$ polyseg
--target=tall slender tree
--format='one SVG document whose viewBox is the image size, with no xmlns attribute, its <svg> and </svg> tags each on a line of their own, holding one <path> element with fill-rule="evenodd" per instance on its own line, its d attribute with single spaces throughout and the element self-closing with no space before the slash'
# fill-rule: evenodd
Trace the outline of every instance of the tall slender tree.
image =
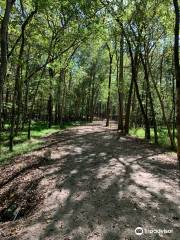
<svg viewBox="0 0 180 240">
<path fill-rule="evenodd" d="M 177 154 L 179 162 L 179 167 L 180 165 L 180 72 L 179 55 L 179 30 L 180 18 L 179 5 L 178 0 L 173 0 L 175 12 L 175 31 L 174 29 L 175 36 L 174 49 L 174 53 L 175 71 L 176 81 L 177 99 L 177 137 L 178 143 L 177 150 Z"/>
<path fill-rule="evenodd" d="M 111 93 L 111 89 L 112 73 L 112 69 L 113 57 L 113 53 L 112 53 L 109 45 L 107 43 L 107 46 L 109 54 L 109 77 L 108 88 L 108 92 L 107 107 L 107 115 L 106 126 L 109 126 L 110 116 L 110 109 Z"/>
<path fill-rule="evenodd" d="M 7 63 L 8 45 L 8 28 L 10 16 L 10 13 L 15 0 L 6 0 L 6 6 L 4 15 L 2 19 L 1 23 L 0 46 L 1 50 L 0 61 L 0 143 L 1 145 L 1 141 L 2 123 L 2 117 L 3 99 L 3 88 L 6 77 L 7 71 Z"/>
</svg>

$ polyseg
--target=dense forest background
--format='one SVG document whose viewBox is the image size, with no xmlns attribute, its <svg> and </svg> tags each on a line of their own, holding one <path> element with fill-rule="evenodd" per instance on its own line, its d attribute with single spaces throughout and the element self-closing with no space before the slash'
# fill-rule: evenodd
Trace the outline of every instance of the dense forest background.
<svg viewBox="0 0 180 240">
<path fill-rule="evenodd" d="M 111 119 L 118 121 L 118 129 L 124 134 L 131 134 L 146 138 L 157 144 L 164 144 L 176 150 L 178 142 L 180 120 L 179 113 L 180 76 L 179 69 L 179 10 L 178 1 L 160 0 L 138 0 L 134 1 L 122 0 L 95 0 L 91 1 L 77 0 L 47 1 L 25 0 L 0 0 L 1 43 L 0 74 L 0 136 L 1 156 L 6 157 L 14 149 L 19 153 L 24 147 L 29 148 L 33 143 L 29 141 L 39 128 L 47 132 L 47 128 L 54 130 L 76 121 L 92 121 L 96 119 L 106 119 L 106 126 L 108 126 Z M 26 141 L 26 146 L 22 144 Z"/>
</svg>

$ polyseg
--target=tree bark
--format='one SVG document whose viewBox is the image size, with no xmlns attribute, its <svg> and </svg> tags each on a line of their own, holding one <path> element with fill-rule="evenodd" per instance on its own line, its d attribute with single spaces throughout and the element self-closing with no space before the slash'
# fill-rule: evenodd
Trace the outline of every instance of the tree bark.
<svg viewBox="0 0 180 240">
<path fill-rule="evenodd" d="M 23 54 L 24 54 L 25 42 L 25 32 L 26 28 L 32 19 L 35 14 L 37 13 L 37 9 L 36 9 L 30 13 L 27 17 L 22 25 L 21 30 L 21 44 L 18 58 L 18 62 L 16 68 L 15 85 L 15 100 L 17 105 L 16 120 L 16 136 L 19 130 L 20 118 L 22 111 L 22 91 L 23 83 L 20 75 L 22 66 Z"/>
<path fill-rule="evenodd" d="M 94 117 L 94 113 L 95 97 L 95 93 L 96 93 L 95 89 L 95 85 L 96 69 L 96 64 L 93 64 L 92 69 L 92 73 L 91 80 L 92 78 L 91 89 L 91 93 L 90 108 L 90 121 L 93 122 Z"/>
<path fill-rule="evenodd" d="M 56 100 L 57 98 L 57 110 L 58 118 L 58 122 L 60 126 L 60 128 L 63 124 L 64 107 L 66 91 L 66 70 L 65 68 L 61 68 L 60 71 L 60 75 L 58 81 L 58 86 Z"/>
<path fill-rule="evenodd" d="M 168 122 L 165 111 L 164 103 L 161 97 L 161 95 L 156 83 L 154 79 L 154 77 L 152 73 L 151 69 L 149 66 L 149 70 L 151 77 L 153 85 L 158 97 L 160 104 L 163 116 L 164 122 L 167 128 L 168 134 L 170 141 L 172 149 L 176 149 L 176 145 L 174 140 L 173 137 L 171 130 L 171 128 Z"/>
<path fill-rule="evenodd" d="M 108 92 L 107 107 L 106 116 L 107 114 L 106 119 L 107 117 L 106 123 L 106 127 L 109 126 L 110 116 L 110 108 L 111 92 L 111 88 L 112 72 L 112 67 L 113 55 L 111 53 L 110 47 L 107 45 L 109 53 L 109 77 Z"/>
<path fill-rule="evenodd" d="M 122 30 L 127 42 L 129 50 L 131 61 L 131 66 L 132 76 L 134 83 L 136 94 L 138 100 L 142 115 L 143 115 L 144 122 L 145 128 L 145 138 L 148 140 L 150 140 L 150 126 L 148 117 L 144 109 L 139 91 L 139 89 L 137 79 L 138 72 L 137 71 L 137 67 L 139 63 L 138 60 L 138 58 L 139 50 L 137 45 L 136 49 L 134 50 L 135 52 L 134 54 L 131 45 L 131 43 L 122 26 Z"/>
<path fill-rule="evenodd" d="M 35 9 L 35 10 L 31 12 L 22 25 L 21 30 L 22 39 L 19 53 L 18 60 L 16 68 L 15 82 L 15 86 L 14 93 L 12 110 L 11 119 L 11 125 L 9 141 L 9 148 L 11 152 L 13 149 L 14 130 L 15 126 L 15 119 L 16 121 L 16 134 L 17 134 L 19 127 L 20 116 L 21 112 L 22 94 L 22 81 L 20 75 L 21 68 L 22 66 L 22 62 L 25 44 L 25 31 L 27 26 L 37 11 L 37 9 Z M 16 106 L 17 104 L 17 108 L 16 110 Z"/>
<path fill-rule="evenodd" d="M 148 140 L 150 140 L 150 126 L 148 116 L 147 116 L 145 111 L 144 108 L 141 98 L 138 85 L 137 79 L 138 71 L 137 73 L 138 59 L 138 54 L 136 51 L 134 58 L 132 52 L 130 53 L 131 57 L 132 77 L 134 82 L 136 94 L 141 111 L 142 114 L 144 119 L 145 129 L 145 138 Z"/>
<path fill-rule="evenodd" d="M 128 100 L 126 109 L 125 122 L 124 130 L 125 134 L 129 134 L 129 124 L 131 109 L 132 96 L 133 90 L 133 79 L 131 79 L 130 87 L 129 89 Z"/>
<path fill-rule="evenodd" d="M 124 50 L 124 39 L 123 34 L 121 34 L 120 43 L 120 52 L 119 65 L 119 69 L 118 86 L 118 97 L 119 103 L 118 120 L 118 130 L 121 130 L 123 132 L 124 129 L 123 128 L 124 123 L 123 122 L 123 115 L 124 111 L 123 107 L 124 101 L 124 77 L 123 70 L 124 58 L 123 54 Z"/>
<path fill-rule="evenodd" d="M 6 78 L 7 70 L 7 60 L 8 42 L 8 28 L 10 16 L 10 13 L 15 0 L 6 0 L 6 4 L 5 13 L 1 22 L 1 26 L 0 43 L 1 52 L 0 59 L 0 145 L 1 143 L 2 125 L 2 118 L 3 100 L 3 91 L 4 83 Z"/>
<path fill-rule="evenodd" d="M 52 127 L 53 113 L 52 114 L 53 107 L 53 103 L 52 94 L 51 93 L 49 94 L 48 105 L 47 103 L 48 107 L 47 105 L 48 117 L 48 128 L 51 128 Z"/>
<path fill-rule="evenodd" d="M 53 103 L 52 88 L 52 80 L 54 76 L 54 73 L 52 68 L 49 68 L 49 76 L 50 80 L 49 85 L 49 96 L 47 105 L 48 121 L 48 127 L 51 128 L 53 120 Z"/>
<path fill-rule="evenodd" d="M 177 143 L 178 141 L 177 148 L 177 153 L 179 164 L 179 168 L 180 166 L 180 72 L 179 55 L 179 32 L 180 16 L 178 0 L 173 0 L 174 5 L 175 17 L 175 26 L 174 33 L 175 37 L 174 46 L 174 53 L 175 71 L 176 81 L 177 103 L 176 102 L 177 110 L 177 118 L 176 122 L 177 128 Z"/>
<path fill-rule="evenodd" d="M 146 97 L 149 97 L 150 104 L 152 115 L 153 120 L 154 134 L 154 138 L 155 144 L 158 144 L 158 139 L 157 128 L 156 119 L 154 107 L 153 100 L 151 92 L 149 77 L 149 75 L 147 63 L 142 54 L 141 52 L 140 54 L 141 60 L 144 70 L 144 74 L 147 85 L 148 92 L 148 96 Z"/>
</svg>

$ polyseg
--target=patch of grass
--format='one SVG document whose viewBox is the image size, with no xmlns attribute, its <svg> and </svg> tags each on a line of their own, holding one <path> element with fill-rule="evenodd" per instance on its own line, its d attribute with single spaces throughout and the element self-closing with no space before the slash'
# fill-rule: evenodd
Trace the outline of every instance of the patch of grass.
<svg viewBox="0 0 180 240">
<path fill-rule="evenodd" d="M 40 138 L 46 136 L 47 136 L 60 130 L 59 126 L 53 126 L 50 128 L 49 128 L 46 126 L 45 126 L 41 128 L 32 128 L 31 133 L 31 137 L 34 138 Z"/>
<path fill-rule="evenodd" d="M 22 143 L 18 144 L 15 145 L 13 150 L 11 153 L 8 149 L 8 147 L 2 147 L 1 150 L 0 163 L 3 163 L 7 161 L 8 160 L 9 160 L 14 157 L 25 153 L 31 152 L 31 151 L 36 149 L 43 145 L 43 142 L 39 140 L 30 139 L 32 140 L 28 140 Z"/>
<path fill-rule="evenodd" d="M 8 135 L 7 133 L 5 137 L 4 135 L 4 143 L 2 147 L 1 148 L 0 163 L 2 163 L 18 155 L 19 155 L 30 152 L 42 146 L 43 146 L 44 142 L 41 139 L 42 137 L 47 136 L 56 132 L 60 131 L 59 127 L 58 126 L 54 126 L 50 129 L 46 128 L 42 126 L 42 130 L 41 128 L 36 128 L 36 125 L 34 129 L 32 126 L 31 137 L 31 138 L 29 141 L 27 138 L 27 133 L 26 131 L 20 132 L 18 136 L 14 138 L 14 145 L 13 150 L 11 153 L 9 150 L 8 143 L 9 143 L 8 139 Z"/>
<path fill-rule="evenodd" d="M 38 122 L 38 123 L 34 122 L 32 123 L 31 132 L 31 138 L 29 141 L 27 138 L 27 126 L 25 126 L 24 130 L 18 134 L 18 136 L 14 138 L 14 145 L 13 150 L 14 151 L 10 152 L 8 147 L 9 141 L 8 139 L 9 135 L 8 131 L 4 132 L 3 135 L 3 145 L 1 146 L 0 155 L 0 164 L 6 162 L 12 158 L 19 155 L 26 153 L 28 153 L 44 145 L 44 141 L 40 138 L 48 136 L 52 134 L 70 127 L 77 126 L 81 125 L 86 123 L 83 121 L 75 121 L 73 122 L 67 122 L 63 124 L 64 125 L 60 127 L 57 125 L 55 125 L 50 128 L 48 128 L 47 124 L 42 122 Z"/>
<path fill-rule="evenodd" d="M 145 134 L 145 130 L 142 128 L 133 128 L 131 129 L 130 129 L 129 133 L 132 137 L 133 136 L 140 138 L 144 138 Z"/>
<path fill-rule="evenodd" d="M 158 139 L 159 145 L 166 147 L 170 147 L 170 142 L 167 129 L 165 128 L 159 128 L 158 131 Z M 130 132 L 129 132 L 131 136 L 134 136 L 140 138 L 144 138 L 145 136 L 145 129 L 141 128 L 134 128 L 130 129 Z M 151 127 L 151 132 L 150 130 L 151 136 L 151 143 L 154 143 L 154 131 Z"/>
</svg>

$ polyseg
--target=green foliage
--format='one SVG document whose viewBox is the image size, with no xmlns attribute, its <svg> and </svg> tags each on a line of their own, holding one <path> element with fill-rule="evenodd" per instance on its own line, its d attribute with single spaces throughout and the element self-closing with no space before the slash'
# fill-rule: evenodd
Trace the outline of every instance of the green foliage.
<svg viewBox="0 0 180 240">
<path fill-rule="evenodd" d="M 8 45 L 8 50 L 11 54 L 8 58 L 7 76 L 3 91 L 3 104 L 5 111 L 4 124 L 10 124 L 12 113 L 14 97 L 17 91 L 21 99 L 15 99 L 15 123 L 20 130 L 22 124 L 28 124 L 29 118 L 37 122 L 43 120 L 50 121 L 49 116 L 51 111 L 52 122 L 62 126 L 65 122 L 80 119 L 88 119 L 98 112 L 98 108 L 102 107 L 101 114 L 105 117 L 108 94 L 109 52 L 113 55 L 111 93 L 111 111 L 117 119 L 119 105 L 117 83 L 120 58 L 120 39 L 123 34 L 124 40 L 123 52 L 124 64 L 123 68 L 124 75 L 123 86 L 119 86 L 124 98 L 124 116 L 126 112 L 132 71 L 129 50 L 129 41 L 133 53 L 138 52 L 139 63 L 137 81 L 142 104 L 148 116 L 150 122 L 152 123 L 152 111 L 149 100 L 148 89 L 143 66 L 140 57 L 141 53 L 147 63 L 150 83 L 150 89 L 153 101 L 155 116 L 158 125 L 164 125 L 164 118 L 161 105 L 152 81 L 153 78 L 163 101 L 164 109 L 166 117 L 171 126 L 174 120 L 174 94 L 173 83 L 174 79 L 173 72 L 173 23 L 174 19 L 171 3 L 167 0 L 153 0 L 124 1 L 114 0 L 110 1 L 86 0 L 57 0 L 53 1 L 49 0 L 26 0 L 24 1 L 16 1 L 12 10 L 9 26 Z M 133 88 L 130 124 L 144 127 L 144 122 L 135 91 Z M 24 45 L 22 59 L 18 59 L 22 45 L 22 27 L 29 15 L 37 7 L 37 12 L 28 23 L 24 33 Z M 41 128 L 37 133 L 33 126 L 31 133 L 33 140 L 49 132 L 40 124 Z M 24 132 L 19 131 L 19 136 L 14 138 L 14 143 L 26 141 L 27 128 Z M 0 16 L 2 20 L 5 7 L 4 2 L 0 9 Z M 138 130 L 137 136 L 144 137 L 144 131 Z M 17 71 L 20 67 L 20 75 L 17 82 Z M 7 136 L 5 132 L 5 141 L 7 146 Z M 21 111 L 18 117 L 18 107 Z M 161 139 L 162 132 L 158 138 Z M 17 146 L 15 143 L 15 152 Z"/>
<path fill-rule="evenodd" d="M 8 147 L 8 137 L 7 132 L 3 134 L 4 143 L 1 148 L 0 163 L 1 164 L 11 160 L 12 158 L 17 156 L 23 154 L 27 153 L 44 146 L 47 143 L 41 138 L 46 137 L 54 133 L 59 133 L 65 129 L 72 127 L 78 126 L 87 122 L 83 121 L 75 121 L 73 122 L 66 122 L 60 129 L 60 127 L 56 125 L 52 126 L 53 127 L 49 129 L 46 123 L 40 122 L 35 122 L 32 124 L 31 139 L 32 140 L 27 140 L 27 125 L 26 127 L 15 139 L 14 144 L 15 144 L 13 152 L 9 152 Z M 10 126 L 6 125 L 6 129 Z"/>
<path fill-rule="evenodd" d="M 160 146 L 169 148 L 170 147 L 170 143 L 168 137 L 168 133 L 166 128 L 159 128 L 158 131 L 158 141 Z M 145 135 L 145 131 L 144 128 L 134 128 L 130 129 L 130 135 L 135 137 L 144 139 Z M 154 143 L 154 131 L 151 127 L 151 141 L 149 142 Z"/>
</svg>

